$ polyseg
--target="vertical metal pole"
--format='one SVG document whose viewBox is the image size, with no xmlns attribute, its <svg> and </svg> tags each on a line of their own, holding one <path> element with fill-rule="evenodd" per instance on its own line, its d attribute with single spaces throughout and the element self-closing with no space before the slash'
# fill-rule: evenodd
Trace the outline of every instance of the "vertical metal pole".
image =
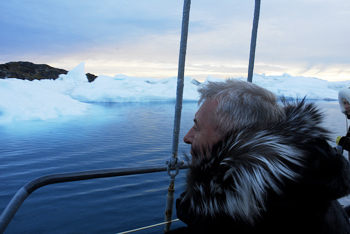
<svg viewBox="0 0 350 234">
<path fill-rule="evenodd" d="M 252 82 L 253 71 L 254 67 L 255 53 L 256 47 L 257 33 L 259 20 L 260 10 L 260 0 L 255 0 L 255 5 L 254 14 L 253 25 L 251 41 L 250 52 L 249 63 L 248 72 L 248 76 L 247 80 L 248 82 Z"/>
<path fill-rule="evenodd" d="M 182 23 L 181 39 L 179 56 L 178 73 L 177 85 L 176 100 L 175 113 L 173 134 L 172 155 L 174 157 L 178 156 L 177 155 L 179 140 L 180 125 L 182 106 L 183 94 L 184 82 L 185 62 L 187 46 L 188 29 L 190 8 L 191 0 L 184 0 L 183 16 Z"/>
<path fill-rule="evenodd" d="M 164 221 L 169 223 L 166 223 L 164 229 L 164 233 L 168 232 L 170 229 L 171 223 L 168 221 L 171 221 L 172 217 L 173 205 L 174 201 L 174 197 L 173 195 L 175 190 L 174 187 L 175 178 L 171 178 L 173 179 L 170 179 L 170 183 L 168 189 L 167 199 L 166 204 L 165 218 Z"/>
<path fill-rule="evenodd" d="M 182 24 L 181 37 L 179 57 L 178 72 L 176 99 L 175 114 L 174 121 L 173 138 L 172 151 L 171 162 L 169 162 L 168 166 L 171 167 L 177 164 L 177 158 L 179 141 L 180 129 L 182 106 L 183 94 L 184 82 L 185 62 L 187 46 L 188 31 L 189 19 L 191 0 L 184 0 L 183 13 Z M 170 175 L 170 182 L 168 190 L 167 201 L 165 215 L 165 221 L 171 221 L 172 212 L 173 206 L 174 183 L 176 174 Z M 168 232 L 170 228 L 171 223 L 165 224 L 164 232 Z"/>
</svg>

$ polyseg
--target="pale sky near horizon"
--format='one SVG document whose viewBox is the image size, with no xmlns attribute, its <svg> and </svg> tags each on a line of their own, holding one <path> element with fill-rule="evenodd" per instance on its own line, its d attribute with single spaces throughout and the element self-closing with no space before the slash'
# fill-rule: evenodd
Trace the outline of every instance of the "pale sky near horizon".
<svg viewBox="0 0 350 234">
<path fill-rule="evenodd" d="M 179 0 L 67 0 L 13 0 L 0 2 L 0 27 L 2 34 L 0 41 L 0 63 L 15 61 L 28 61 L 36 63 L 44 63 L 56 67 L 70 70 L 81 62 L 85 62 L 85 72 L 113 76 L 117 74 L 140 77 L 165 78 L 177 76 L 183 1 Z M 315 77 L 332 81 L 350 79 L 350 0 L 261 0 L 261 6 L 254 73 L 270 75 L 280 75 L 287 73 L 293 76 Z M 192 0 L 190 18 L 188 44 L 185 75 L 203 81 L 209 75 L 216 78 L 247 77 L 250 42 L 255 0 Z"/>
</svg>

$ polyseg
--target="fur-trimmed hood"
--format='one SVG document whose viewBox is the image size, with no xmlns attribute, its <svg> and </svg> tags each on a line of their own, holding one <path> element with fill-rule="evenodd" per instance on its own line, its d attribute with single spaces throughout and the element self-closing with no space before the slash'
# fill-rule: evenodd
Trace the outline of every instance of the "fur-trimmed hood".
<svg viewBox="0 0 350 234">
<path fill-rule="evenodd" d="M 338 100 L 341 112 L 346 115 L 347 115 L 344 105 L 343 99 L 347 100 L 350 104 L 350 87 L 347 87 L 340 89 L 338 93 Z"/>
<path fill-rule="evenodd" d="M 229 134 L 225 140 L 216 146 L 210 159 L 203 159 L 191 166 L 188 172 L 186 194 L 183 200 L 189 203 L 189 212 L 199 216 L 211 217 L 226 216 L 238 221 L 242 221 L 248 224 L 254 224 L 266 210 L 271 201 L 271 197 L 287 197 L 297 200 L 317 199 L 334 200 L 350 193 L 350 175 L 349 166 L 342 156 L 336 154 L 332 147 L 327 143 L 329 132 L 322 127 L 322 115 L 313 103 L 308 104 L 302 101 L 295 104 L 284 102 L 285 118 L 279 122 L 264 128 L 258 126 Z"/>
</svg>

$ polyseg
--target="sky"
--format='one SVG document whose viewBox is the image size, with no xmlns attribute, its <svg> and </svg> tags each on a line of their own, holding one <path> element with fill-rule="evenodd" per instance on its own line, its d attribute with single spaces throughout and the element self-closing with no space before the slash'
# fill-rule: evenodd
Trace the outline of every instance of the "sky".
<svg viewBox="0 0 350 234">
<path fill-rule="evenodd" d="M 0 38 L 0 64 L 12 61 L 28 61 L 40 64 L 48 64 L 55 67 L 69 70 L 85 61 L 85 71 L 97 75 L 110 75 L 123 74 L 136 77 L 165 78 L 177 76 L 183 2 L 179 0 L 59 0 L 13 0 L 0 2 L 0 27 L 2 34 Z M 350 80 L 350 0 L 261 0 L 261 4 L 254 73 L 270 75 L 280 75 L 287 73 L 293 76 L 315 77 L 331 81 Z M 185 75 L 203 82 L 207 76 L 218 78 L 246 77 L 248 72 L 248 64 L 255 0 L 192 0 L 191 6 Z"/>
</svg>

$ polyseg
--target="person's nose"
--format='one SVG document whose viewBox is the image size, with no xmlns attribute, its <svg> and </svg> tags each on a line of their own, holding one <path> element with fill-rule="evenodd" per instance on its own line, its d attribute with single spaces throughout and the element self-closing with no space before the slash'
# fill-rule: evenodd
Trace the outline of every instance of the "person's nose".
<svg viewBox="0 0 350 234">
<path fill-rule="evenodd" d="M 184 137 L 183 140 L 186 144 L 192 144 L 194 136 L 194 131 L 193 126 Z"/>
</svg>

